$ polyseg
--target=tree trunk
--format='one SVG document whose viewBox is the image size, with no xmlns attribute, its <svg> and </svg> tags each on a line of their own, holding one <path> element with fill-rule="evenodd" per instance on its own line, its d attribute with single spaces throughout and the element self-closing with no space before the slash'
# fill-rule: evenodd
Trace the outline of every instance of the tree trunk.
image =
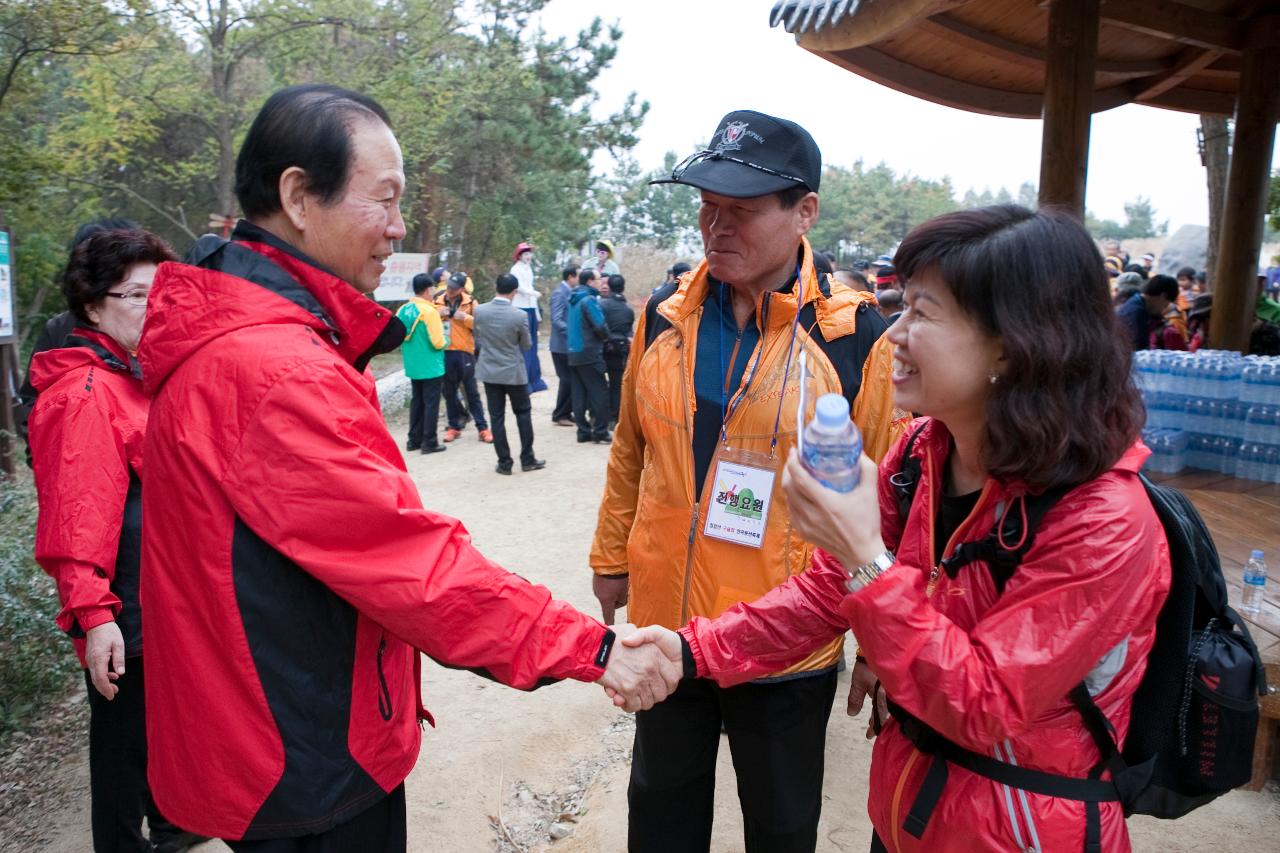
<svg viewBox="0 0 1280 853">
<path fill-rule="evenodd" d="M 1230 129 L 1227 117 L 1206 114 L 1200 116 L 1204 151 L 1202 159 L 1206 168 L 1209 206 L 1209 234 L 1205 268 L 1207 277 L 1206 288 L 1212 291 L 1217 263 L 1223 213 L 1228 179 Z"/>
</svg>

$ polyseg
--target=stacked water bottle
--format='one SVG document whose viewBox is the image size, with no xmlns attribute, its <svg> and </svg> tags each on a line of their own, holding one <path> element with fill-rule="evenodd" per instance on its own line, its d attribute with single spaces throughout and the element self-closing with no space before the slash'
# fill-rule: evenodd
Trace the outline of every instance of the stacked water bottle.
<svg viewBox="0 0 1280 853">
<path fill-rule="evenodd" d="M 1213 471 L 1244 479 L 1280 484 L 1280 357 L 1243 356 L 1234 352 L 1203 350 L 1195 354 L 1149 349 L 1134 354 L 1135 379 L 1146 403 L 1148 418 L 1142 437 L 1152 452 L 1146 467 L 1160 473 L 1176 473 L 1187 467 Z"/>
</svg>

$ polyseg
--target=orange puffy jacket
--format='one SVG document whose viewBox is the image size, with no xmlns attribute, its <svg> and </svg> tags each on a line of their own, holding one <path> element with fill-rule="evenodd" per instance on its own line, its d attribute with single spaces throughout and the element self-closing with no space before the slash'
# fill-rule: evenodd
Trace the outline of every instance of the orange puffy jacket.
<svg viewBox="0 0 1280 853">
<path fill-rule="evenodd" d="M 693 376 L 698 325 L 710 285 L 706 260 L 677 284 L 657 291 L 639 322 L 623 384 L 620 410 L 589 564 L 597 575 L 629 576 L 629 619 L 636 624 L 679 628 L 693 616 L 715 616 L 738 602 L 752 601 L 809 566 L 812 546 L 794 533 L 777 478 L 762 549 L 754 549 L 701 535 L 712 488 L 704 488 L 696 506 L 692 441 L 695 400 Z M 816 274 L 807 240 L 801 251 L 802 306 L 795 350 L 805 346 L 810 376 L 809 411 L 819 395 L 833 391 L 854 398 L 853 417 L 863 434 L 865 452 L 878 461 L 905 426 L 906 417 L 892 406 L 891 374 L 892 349 L 870 294 L 855 291 Z M 749 388 L 736 388 L 726 429 L 731 447 L 767 454 L 782 399 L 776 459 L 784 460 L 795 442 L 799 381 L 796 355 L 783 378 L 797 305 L 795 288 L 762 295 L 755 314 L 762 336 L 742 381 L 756 375 Z M 835 665 L 842 651 L 838 639 L 784 672 L 819 669 Z M 661 324 L 656 335 L 647 327 Z"/>
</svg>

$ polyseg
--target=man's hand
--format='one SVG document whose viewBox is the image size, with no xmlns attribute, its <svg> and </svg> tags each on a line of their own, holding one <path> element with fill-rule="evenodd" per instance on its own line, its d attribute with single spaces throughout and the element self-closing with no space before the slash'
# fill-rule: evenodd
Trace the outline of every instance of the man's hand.
<svg viewBox="0 0 1280 853">
<path fill-rule="evenodd" d="M 850 688 L 847 701 L 847 714 L 852 717 L 858 715 L 862 710 L 865 699 L 874 693 L 872 715 L 868 723 L 866 737 L 869 741 L 876 736 L 874 721 L 877 717 L 882 721 L 887 721 L 888 717 L 886 694 L 883 688 L 878 686 L 878 680 L 865 660 L 857 660 L 852 671 Z"/>
<path fill-rule="evenodd" d="M 438 306 L 437 311 L 439 315 L 442 319 L 450 319 L 451 315 L 448 307 L 444 306 Z"/>
<path fill-rule="evenodd" d="M 454 314 L 454 319 L 464 321 L 470 319 L 471 315 L 467 312 L 459 308 Z"/>
<path fill-rule="evenodd" d="M 614 630 L 621 642 L 615 643 L 604 673 L 598 681 L 616 705 L 629 712 L 648 709 L 674 691 L 682 676 L 682 664 L 678 644 L 673 658 L 663 652 L 658 643 L 644 642 L 630 646 L 625 639 L 635 631 L 634 625 L 625 624 Z"/>
<path fill-rule="evenodd" d="M 599 601 L 602 608 L 603 620 L 607 626 L 614 624 L 616 610 L 626 606 L 628 601 L 628 587 L 629 581 L 626 576 L 615 576 L 593 575 L 593 593 Z"/>
<path fill-rule="evenodd" d="M 118 692 L 118 688 L 113 682 L 125 673 L 125 652 L 122 634 L 116 622 L 110 621 L 94 627 L 86 633 L 86 661 L 91 680 L 98 692 L 108 700 L 112 700 Z"/>
</svg>

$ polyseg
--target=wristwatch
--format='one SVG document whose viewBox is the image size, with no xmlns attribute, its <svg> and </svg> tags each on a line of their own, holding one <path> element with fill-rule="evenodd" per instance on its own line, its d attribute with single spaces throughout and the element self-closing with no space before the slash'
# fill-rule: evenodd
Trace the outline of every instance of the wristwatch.
<svg viewBox="0 0 1280 853">
<path fill-rule="evenodd" d="M 852 571 L 846 585 L 849 592 L 854 593 L 858 591 L 875 580 L 896 562 L 896 558 L 892 551 L 885 550 L 871 561 Z"/>
</svg>

